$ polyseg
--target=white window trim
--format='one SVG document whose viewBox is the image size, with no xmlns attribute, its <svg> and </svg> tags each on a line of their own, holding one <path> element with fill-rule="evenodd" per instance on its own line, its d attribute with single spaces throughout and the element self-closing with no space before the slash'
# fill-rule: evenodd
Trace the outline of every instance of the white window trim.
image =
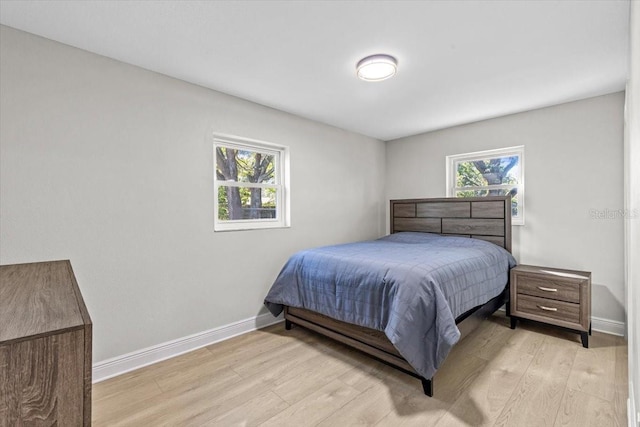
<svg viewBox="0 0 640 427">
<path fill-rule="evenodd" d="M 525 221 L 525 160 L 524 145 L 488 150 L 446 156 L 446 191 L 447 197 L 455 197 L 456 188 L 456 178 L 457 170 L 455 166 L 455 162 L 495 157 L 503 157 L 517 155 L 520 157 L 520 181 L 516 186 L 518 189 L 518 206 L 520 215 L 512 218 L 512 225 L 524 225 Z M 503 188 L 513 188 L 515 185 L 495 185 L 488 187 L 473 187 L 474 189 Z"/>
<path fill-rule="evenodd" d="M 228 231 L 283 228 L 290 227 L 290 195 L 289 184 L 290 166 L 289 147 L 268 142 L 226 134 L 214 133 L 213 138 L 213 166 L 212 170 L 213 176 L 214 212 L 214 231 Z M 243 182 L 219 181 L 216 172 L 217 158 L 216 149 L 217 145 L 276 155 L 276 173 L 278 184 L 271 184 Z M 218 190 L 219 186 L 233 186 L 259 188 L 278 188 L 276 218 L 272 219 L 237 220 L 218 221 Z"/>
</svg>

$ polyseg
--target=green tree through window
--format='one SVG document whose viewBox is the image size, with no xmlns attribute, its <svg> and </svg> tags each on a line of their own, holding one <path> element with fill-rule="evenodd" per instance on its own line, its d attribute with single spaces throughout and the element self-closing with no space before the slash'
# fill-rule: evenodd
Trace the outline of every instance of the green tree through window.
<svg viewBox="0 0 640 427">
<path fill-rule="evenodd" d="M 524 218 L 524 151 L 522 146 L 503 149 L 457 155 L 447 156 L 447 195 L 455 197 L 477 197 L 510 195 L 512 199 L 512 216 L 515 224 L 524 224 Z"/>
<path fill-rule="evenodd" d="M 269 223 L 274 221 L 279 222 L 281 226 L 285 225 L 283 205 L 284 201 L 283 170 L 282 165 L 285 148 L 249 144 L 242 140 L 231 140 L 227 139 L 217 139 L 214 145 L 216 201 L 216 223 L 219 229 L 263 228 L 275 225 Z M 247 223 L 252 222 L 251 227 L 240 225 L 243 221 Z M 235 225 L 220 226 L 234 222 Z M 258 224 L 263 221 L 263 225 Z"/>
<path fill-rule="evenodd" d="M 275 184 L 275 156 L 253 151 L 235 149 L 222 146 L 217 146 L 216 151 L 216 173 L 218 180 L 222 181 Z M 271 188 L 236 186 L 220 186 L 218 193 L 218 219 L 223 220 L 231 220 L 269 218 L 276 218 L 275 190 Z"/>
</svg>

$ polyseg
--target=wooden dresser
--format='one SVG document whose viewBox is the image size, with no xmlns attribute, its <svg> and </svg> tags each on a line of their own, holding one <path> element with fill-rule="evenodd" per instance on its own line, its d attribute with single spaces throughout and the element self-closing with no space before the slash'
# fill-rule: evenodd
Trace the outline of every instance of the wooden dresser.
<svg viewBox="0 0 640 427">
<path fill-rule="evenodd" d="M 519 265 L 511 270 L 510 277 L 510 304 L 511 328 L 515 329 L 518 318 L 528 319 L 562 327 L 580 333 L 583 347 L 588 348 L 588 336 L 591 332 L 591 273 L 587 272 L 525 265 Z"/>
<path fill-rule="evenodd" d="M 0 266 L 0 427 L 23 425 L 89 426 L 91 421 L 92 325 L 69 260 L 37 263 Z"/>
</svg>

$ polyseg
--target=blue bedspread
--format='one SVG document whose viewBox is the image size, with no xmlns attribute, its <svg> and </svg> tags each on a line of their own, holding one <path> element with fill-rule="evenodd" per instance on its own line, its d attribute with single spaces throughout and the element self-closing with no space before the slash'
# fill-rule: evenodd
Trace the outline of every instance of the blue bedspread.
<svg viewBox="0 0 640 427">
<path fill-rule="evenodd" d="M 425 378 L 431 378 L 461 335 L 454 319 L 474 307 L 485 303 L 502 292 L 508 280 L 509 268 L 515 266 L 516 262 L 509 252 L 491 243 L 475 239 L 406 232 L 393 234 L 377 240 L 323 247 L 299 252 L 293 255 L 285 265 L 265 298 L 265 305 L 276 316 L 283 310 L 283 305 L 308 309 L 345 322 L 383 331 L 404 358 Z"/>
</svg>

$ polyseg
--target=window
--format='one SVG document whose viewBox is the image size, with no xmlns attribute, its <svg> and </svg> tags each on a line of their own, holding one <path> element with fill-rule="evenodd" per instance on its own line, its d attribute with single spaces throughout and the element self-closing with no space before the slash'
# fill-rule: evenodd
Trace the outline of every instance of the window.
<svg viewBox="0 0 640 427">
<path fill-rule="evenodd" d="M 518 225 L 524 225 L 524 146 L 519 146 L 501 149 L 456 155 L 446 156 L 447 178 L 447 197 L 476 197 L 505 195 L 510 194 L 512 198 L 512 223 Z"/>
<path fill-rule="evenodd" d="M 214 180 L 215 197 L 214 214 L 214 230 L 219 231 L 285 227 L 289 226 L 288 188 L 288 148 L 281 146 L 232 136 L 214 135 L 214 163 L 215 167 Z"/>
</svg>

